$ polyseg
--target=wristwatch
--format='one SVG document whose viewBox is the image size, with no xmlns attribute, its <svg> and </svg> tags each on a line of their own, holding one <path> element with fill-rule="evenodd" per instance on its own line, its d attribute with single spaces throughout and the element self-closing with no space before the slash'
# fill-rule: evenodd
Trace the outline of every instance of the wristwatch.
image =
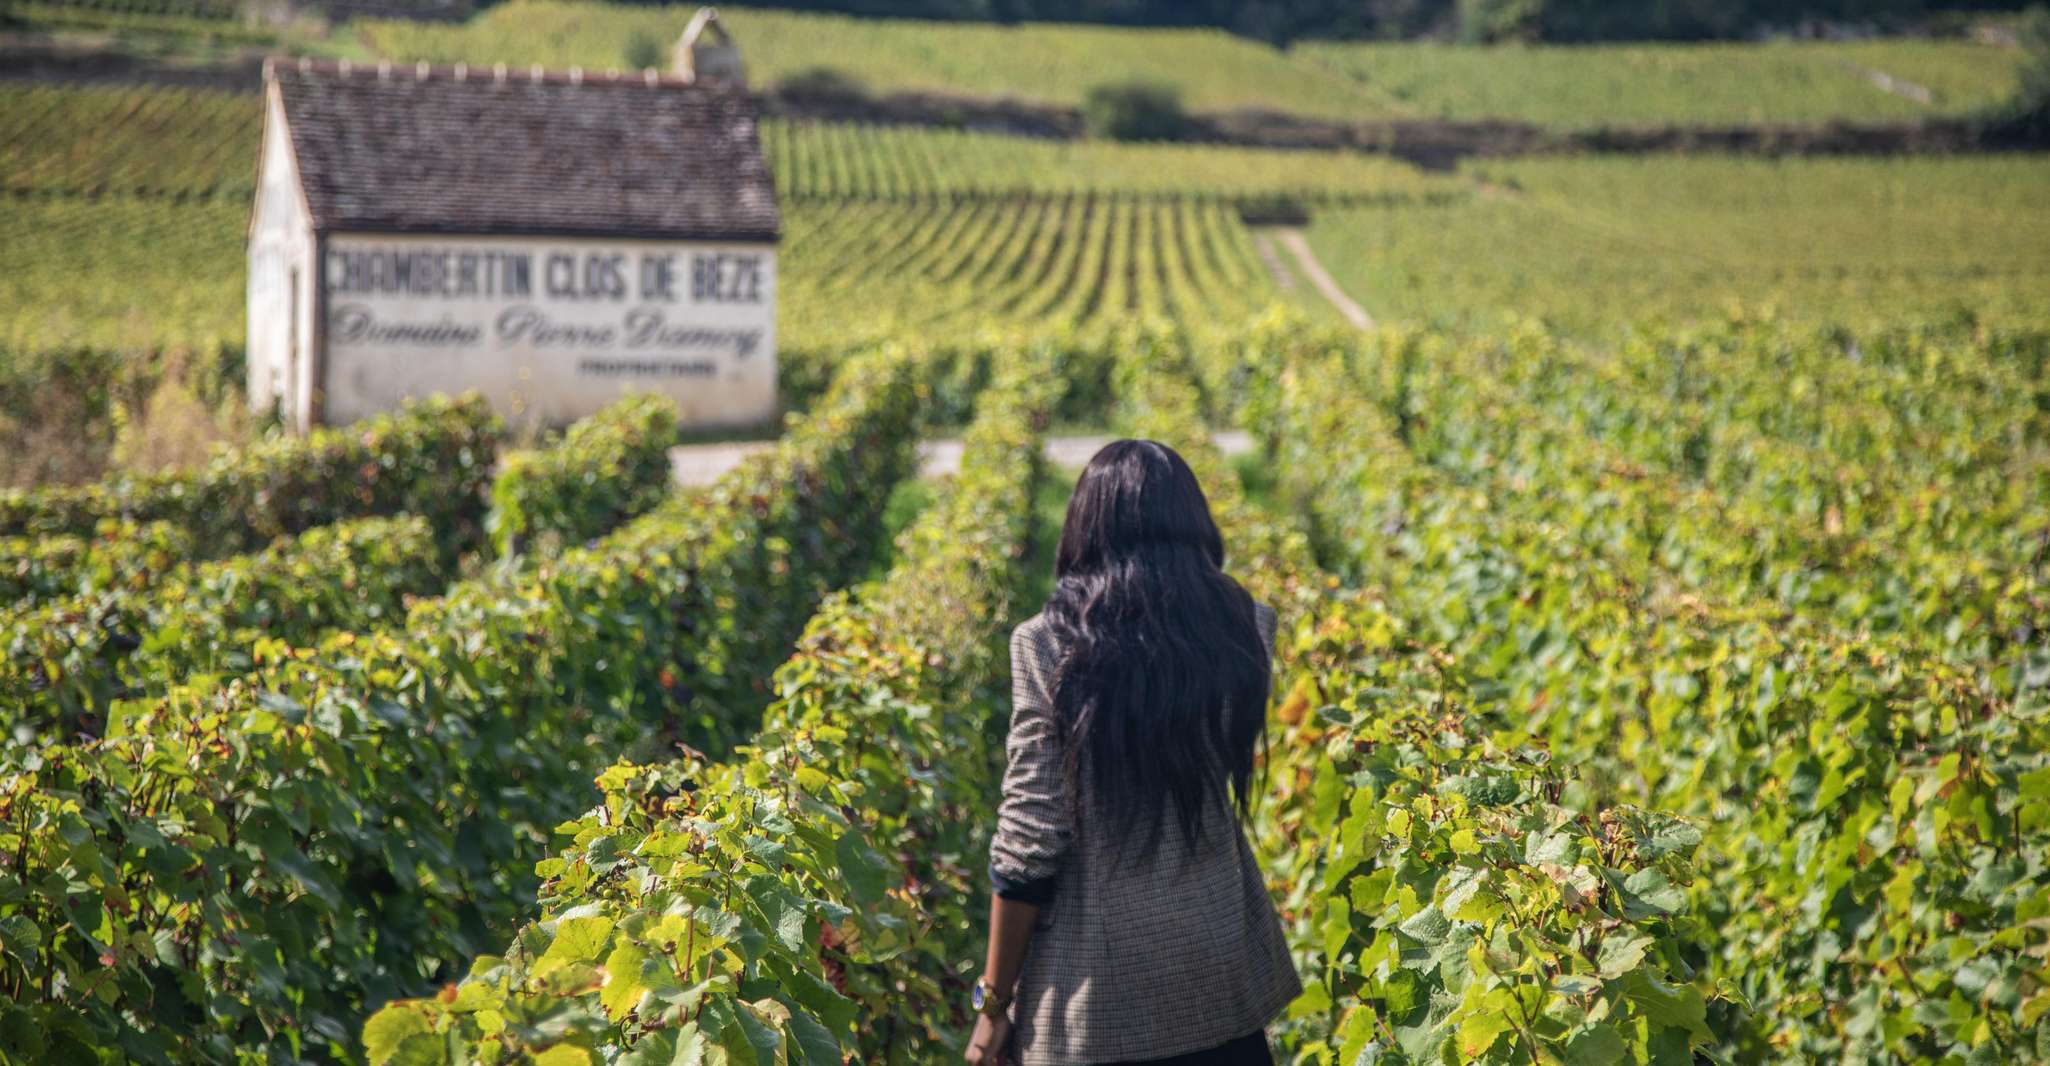
<svg viewBox="0 0 2050 1066">
<path fill-rule="evenodd" d="M 987 977 L 977 979 L 971 993 L 971 1003 L 974 1010 L 980 1014 L 995 1017 L 1003 1014 L 1012 1001 L 1013 995 L 997 993 Z"/>
</svg>

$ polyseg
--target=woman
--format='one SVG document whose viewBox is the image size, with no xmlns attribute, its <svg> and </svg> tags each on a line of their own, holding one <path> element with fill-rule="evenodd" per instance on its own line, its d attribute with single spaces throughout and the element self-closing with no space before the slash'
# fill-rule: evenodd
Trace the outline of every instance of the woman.
<svg viewBox="0 0 2050 1066">
<path fill-rule="evenodd" d="M 1224 547 L 1199 485 L 1182 457 L 1157 442 L 1124 440 L 1107 445 L 1087 464 L 1070 501 L 1056 558 L 1056 586 L 1042 612 L 1011 634 L 1014 697 L 1000 812 L 990 863 L 994 886 L 986 967 L 971 999 L 978 1018 L 966 1057 L 971 1066 L 1093 1066 L 1111 1063 L 1270 1064 L 1263 1026 L 1300 991 L 1276 913 L 1240 824 L 1249 810 L 1256 750 L 1263 741 L 1275 616 L 1223 572 Z"/>
</svg>

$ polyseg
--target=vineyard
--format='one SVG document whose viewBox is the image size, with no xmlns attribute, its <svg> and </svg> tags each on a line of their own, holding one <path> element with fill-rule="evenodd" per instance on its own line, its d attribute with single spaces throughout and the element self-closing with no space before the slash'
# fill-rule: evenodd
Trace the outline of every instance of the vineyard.
<svg viewBox="0 0 2050 1066">
<path fill-rule="evenodd" d="M 0 977 L 10 1054 L 82 1062 L 94 1049 L 196 1062 L 278 1050 L 388 1062 L 669 1060 L 719 1049 L 732 1061 L 937 1061 L 958 1053 L 979 946 L 980 863 L 1002 757 L 1004 634 L 1041 596 L 1050 539 L 1037 431 L 1104 366 L 1114 427 L 1174 442 L 1200 469 L 1243 580 L 1284 616 L 1272 745 L 1253 825 L 1309 988 L 1275 1035 L 1310 1060 L 1607 1061 L 2033 1061 L 2050 1055 L 2049 915 L 2050 527 L 2050 351 L 2040 341 L 1942 329 L 1862 335 L 1759 324 L 1660 333 L 1599 350 L 1530 328 L 1489 341 L 1407 329 L 1360 335 L 1273 316 L 1207 337 L 1157 328 L 991 340 L 973 387 L 937 352 L 899 344 L 840 353 L 836 380 L 775 447 L 708 490 L 667 489 L 665 411 L 627 403 L 490 479 L 496 427 L 464 404 L 418 408 L 365 432 L 309 437 L 186 475 L 5 497 L 0 531 L 23 540 L 5 669 L 12 738 L 0 777 Z M 961 470 L 891 546 L 881 522 L 926 409 L 961 388 L 973 413 Z M 1218 421 L 1253 431 L 1281 476 L 1251 492 L 1205 439 Z M 389 477 L 336 496 L 322 472 L 374 457 Z"/>
<path fill-rule="evenodd" d="M 769 120 L 763 123 L 764 146 L 775 167 L 779 193 L 797 199 L 925 199 L 954 196 L 1036 196 L 1084 193 L 1171 196 L 1258 203 L 1287 198 L 1307 203 L 1387 203 L 1458 196 L 1462 189 L 1456 179 L 1427 173 L 1388 158 L 1348 152 L 1259 150 L 1225 146 L 1041 140 L 984 133 L 918 128 Z"/>
<path fill-rule="evenodd" d="M 786 240 L 792 259 L 808 265 L 784 283 L 793 343 L 867 326 L 882 332 L 904 329 L 929 337 L 972 333 L 993 321 L 1057 322 L 1088 326 L 1136 317 L 1224 324 L 1241 318 L 1278 298 L 1242 224 L 1228 206 L 1217 202 L 1086 195 L 1023 200 L 954 200 L 942 207 L 851 203 L 794 219 Z"/>
<path fill-rule="evenodd" d="M 1514 312 L 1582 332 L 1648 316 L 1681 319 L 1743 311 L 1884 327 L 1959 313 L 2010 326 L 2041 323 L 2049 241 L 2038 196 L 2043 164 L 2029 157 L 1777 162 L 1665 157 L 1472 162 L 1459 174 L 1431 174 L 1382 158 L 1345 153 L 1040 141 L 976 133 L 767 120 L 762 132 L 786 211 L 784 331 L 803 349 L 839 343 L 851 322 L 865 333 L 908 325 L 951 332 L 953 323 L 1117 320 L 1127 312 L 1227 324 L 1278 299 L 1314 316 L 1327 313 L 1316 294 L 1280 283 L 1260 261 L 1242 214 L 1307 214 L 1309 242 L 1345 288 L 1382 319 L 1489 325 Z M 244 328 L 242 239 L 255 169 L 256 97 L 174 88 L 0 88 L 0 184 L 10 208 L 0 220 L 0 250 L 21 267 L 0 276 L 0 409 L 20 416 L 33 383 L 69 373 L 144 377 L 170 352 L 212 397 L 235 379 Z"/>
<path fill-rule="evenodd" d="M 989 854 L 1009 729 L 1007 635 L 1046 600 L 1072 471 L 1048 460 L 1050 439 L 1106 433 L 1167 441 L 1194 467 L 1224 535 L 1230 572 L 1280 615 L 1272 705 L 1247 828 L 1305 990 L 1269 1028 L 1278 1061 L 1298 1066 L 2050 1063 L 2050 215 L 2040 154 L 1784 159 L 1696 155 L 1476 157 L 1438 171 L 1367 153 L 1029 139 L 988 131 L 763 119 L 782 227 L 774 282 L 781 419 L 716 481 L 678 484 L 679 414 L 667 399 L 631 396 L 556 432 L 497 417 L 479 396 L 424 398 L 366 422 L 283 435 L 244 415 L 245 269 L 262 97 L 232 90 L 0 83 L 0 843 L 0 1062 L 831 1066 L 962 1062 L 987 935 Z M 1142 77 L 1180 86 L 1189 108 L 1357 120 L 1520 120 L 1559 130 L 1669 123 L 1889 122 L 1970 114 L 2010 91 L 2017 50 L 1960 40 L 1481 48 L 1415 43 L 1263 44 L 1217 31 L 925 22 L 746 9 L 724 11 L 758 89 L 852 75 L 867 92 L 938 92 L 1073 107 L 1094 83 Z M 457 24 L 358 19 L 334 39 L 356 59 L 613 68 L 673 40 L 690 8 L 507 0 Z M 8 9 L 23 25 L 186 26 L 224 41 L 268 39 L 219 0 L 36 1 Z M 205 461 L 152 464 L 151 405 L 168 391 L 227 427 Z M 1381 324 L 1345 327 L 1334 288 Z"/>
</svg>

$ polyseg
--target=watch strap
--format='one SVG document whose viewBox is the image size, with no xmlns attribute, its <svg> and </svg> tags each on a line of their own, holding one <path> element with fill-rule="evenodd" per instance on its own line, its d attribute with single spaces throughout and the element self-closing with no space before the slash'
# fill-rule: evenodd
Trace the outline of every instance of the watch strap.
<svg viewBox="0 0 2050 1066">
<path fill-rule="evenodd" d="M 975 987 L 975 991 L 980 1001 L 979 1011 L 983 1014 L 993 1016 L 1002 1014 L 1010 1005 L 1014 998 L 1014 993 L 999 993 L 987 978 L 978 978 Z"/>
</svg>

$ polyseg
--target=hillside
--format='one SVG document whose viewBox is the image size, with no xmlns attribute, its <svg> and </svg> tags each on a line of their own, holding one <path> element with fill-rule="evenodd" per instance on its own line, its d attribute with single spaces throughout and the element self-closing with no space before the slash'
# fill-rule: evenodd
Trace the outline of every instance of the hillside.
<svg viewBox="0 0 2050 1066">
<path fill-rule="evenodd" d="M 916 307 L 921 322 L 963 321 L 1097 316 L 1114 307 L 1212 319 L 1211 308 L 1255 306 L 1278 297 L 1320 314 L 1320 301 L 1303 286 L 1277 292 L 1237 215 L 1278 201 L 1308 213 L 1310 242 L 1350 293 L 1383 320 L 1476 321 L 1522 312 L 1594 332 L 1625 313 L 1688 317 L 1745 305 L 1803 319 L 1885 324 L 1966 307 L 1987 323 L 2043 323 L 2050 217 L 2035 194 L 2050 172 L 2033 157 L 1768 162 L 1651 157 L 1469 162 L 1459 174 L 1427 173 L 1381 157 L 1360 154 L 1032 140 L 987 134 L 766 120 L 762 134 L 790 222 L 783 271 L 796 299 L 784 303 L 785 331 L 801 344 L 815 324 L 832 334 L 857 321 L 896 321 Z M 16 381 L 34 380 L 40 352 L 234 352 L 243 333 L 241 233 L 255 170 L 256 98 L 248 94 L 172 89 L 0 87 L 0 187 L 11 200 L 0 244 L 19 268 L 0 281 L 10 309 L 0 328 Z"/>
<path fill-rule="evenodd" d="M 876 19 L 722 7 L 758 85 L 769 86 L 822 70 L 835 71 L 874 92 L 933 91 L 1076 106 L 1092 85 L 1140 78 L 1175 85 L 1189 108 L 1208 111 L 1262 109 L 1349 122 L 1400 118 L 1517 119 L 1571 128 L 1617 125 L 1765 122 L 1890 121 L 1966 113 L 2002 99 L 2014 89 L 2017 50 L 1962 41 L 1538 47 L 1462 47 L 1412 43 L 1372 45 L 1305 43 L 1285 51 L 1213 30 L 1136 29 L 1038 24 L 1011 26 Z M 688 10 L 534 0 L 512 0 L 457 26 L 368 21 L 357 28 L 365 44 L 379 56 L 399 61 L 607 68 L 630 66 L 630 47 L 671 42 L 689 17 Z M 1874 72 L 1929 90 L 1927 101 L 1881 87 Z"/>
<path fill-rule="evenodd" d="M 1321 121 L 1514 120 L 1564 130 L 1649 126 L 1849 122 L 1886 123 L 1972 114 L 2011 95 L 2023 54 L 2015 47 L 1967 38 L 1893 38 L 1872 40 L 1471 46 L 1423 42 L 1362 43 L 1303 41 L 1283 49 L 1214 29 L 1121 27 L 1052 23 L 1001 24 L 859 17 L 753 8 L 721 8 L 759 89 L 831 79 L 879 95 L 917 91 L 1073 109 L 1096 84 L 1137 80 L 1175 86 L 1187 107 L 1202 112 L 1273 111 Z M 549 0 L 510 0 L 456 24 L 363 18 L 324 30 L 319 23 L 272 28 L 244 25 L 224 3 L 75 4 L 37 0 L 12 4 L 7 16 L 29 36 L 76 48 L 129 52 L 151 63 L 205 61 L 270 52 L 310 53 L 366 60 L 614 69 L 662 61 L 693 9 Z"/>
</svg>

